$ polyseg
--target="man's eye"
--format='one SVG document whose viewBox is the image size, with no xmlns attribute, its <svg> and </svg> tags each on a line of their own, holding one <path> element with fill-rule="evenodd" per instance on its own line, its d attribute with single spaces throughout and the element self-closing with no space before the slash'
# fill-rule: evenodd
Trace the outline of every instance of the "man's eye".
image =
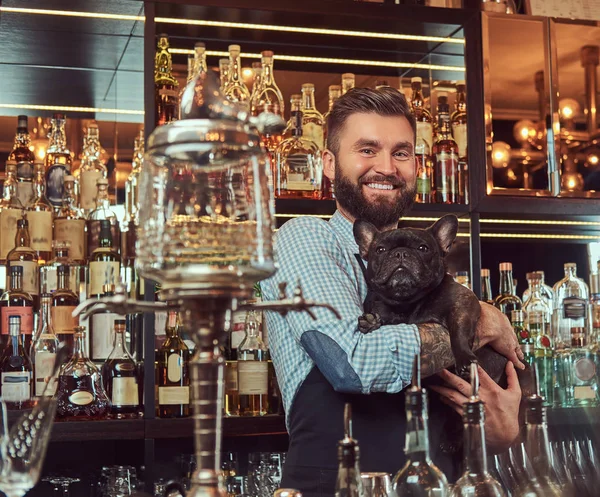
<svg viewBox="0 0 600 497">
<path fill-rule="evenodd" d="M 394 154 L 395 157 L 401 159 L 409 159 L 411 156 L 411 154 L 405 151 L 401 151 L 403 152 L 398 152 Z"/>
<path fill-rule="evenodd" d="M 380 246 L 376 248 L 376 253 L 379 254 L 380 254 L 386 251 L 385 247 L 381 246 Z"/>
<path fill-rule="evenodd" d="M 418 250 L 424 252 L 428 252 L 429 250 L 428 246 L 427 246 L 423 244 L 418 247 Z"/>
<path fill-rule="evenodd" d="M 359 151 L 362 153 L 367 154 L 369 155 L 374 153 L 373 149 L 363 149 Z"/>
</svg>

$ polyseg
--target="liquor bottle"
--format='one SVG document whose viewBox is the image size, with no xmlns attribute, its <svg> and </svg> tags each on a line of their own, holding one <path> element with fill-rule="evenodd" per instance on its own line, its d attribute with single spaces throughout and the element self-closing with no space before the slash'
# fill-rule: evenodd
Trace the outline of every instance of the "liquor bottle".
<svg viewBox="0 0 600 497">
<path fill-rule="evenodd" d="M 464 456 L 464 464 L 465 472 L 457 481 L 452 492 L 453 497 L 505 497 L 502 487 L 488 472 L 487 461 L 487 451 L 485 437 L 485 413 L 484 404 L 478 396 L 479 386 L 478 367 L 475 361 L 471 365 L 471 395 L 469 399 L 463 406 L 464 444 L 463 448 Z"/>
<path fill-rule="evenodd" d="M 207 73 L 208 71 L 206 59 L 206 50 L 205 43 L 201 42 L 196 42 L 194 46 L 194 78 L 196 78 L 202 73 Z"/>
<path fill-rule="evenodd" d="M 322 114 L 316 109 L 314 92 L 315 90 L 314 85 L 310 83 L 302 84 L 302 115 L 302 133 L 305 138 L 315 143 L 321 151 L 324 147 L 324 120 Z"/>
<path fill-rule="evenodd" d="M 452 135 L 458 147 L 459 167 L 458 165 L 459 183 L 459 195 L 461 203 L 468 203 L 468 175 L 467 152 L 467 114 L 466 91 L 466 85 L 464 81 L 459 81 L 456 85 L 457 94 L 456 92 L 455 111 L 451 114 Z"/>
<path fill-rule="evenodd" d="M 194 78 L 194 55 L 188 55 L 187 60 L 187 72 L 186 83 L 180 91 L 179 96 L 179 102 L 182 102 L 183 95 L 187 88 L 189 84 Z M 179 106 L 179 112 L 178 119 L 182 119 L 181 112 L 181 106 Z"/>
<path fill-rule="evenodd" d="M 409 497 L 434 496 L 443 497 L 449 495 L 447 478 L 431 460 L 429 448 L 427 391 L 421 387 L 420 376 L 419 357 L 416 356 L 413 365 L 413 374 L 412 385 L 405 392 L 406 422 L 405 450 L 407 460 L 403 468 L 397 472 L 393 480 L 394 495 Z"/>
<path fill-rule="evenodd" d="M 229 62 L 228 81 L 224 93 L 227 99 L 233 102 L 237 102 L 241 104 L 246 105 L 249 109 L 250 103 L 250 93 L 242 79 L 241 70 L 242 65 L 241 61 L 240 52 L 241 50 L 239 45 L 229 45 Z"/>
<path fill-rule="evenodd" d="M 90 322 L 89 345 L 90 357 L 92 361 L 102 363 L 107 359 L 113 347 L 114 343 L 113 331 L 115 320 L 126 318 L 108 309 L 104 312 L 100 312 L 92 315 Z M 109 297 L 114 296 L 115 288 L 115 283 L 107 283 L 102 286 L 100 297 Z M 111 272 L 106 275 L 108 282 L 112 279 Z"/>
<path fill-rule="evenodd" d="M 66 342 L 72 349 L 73 345 L 73 336 L 75 329 L 79 324 L 78 317 L 73 317 L 73 312 L 79 303 L 79 299 L 76 293 L 71 290 L 69 284 L 70 272 L 71 266 L 65 264 L 57 267 L 57 290 L 52 293 L 50 313 L 54 331 L 60 342 Z"/>
<path fill-rule="evenodd" d="M 91 123 L 87 128 L 84 143 L 79 177 L 80 189 L 79 202 L 84 214 L 87 215 L 97 206 L 96 200 L 98 196 L 98 181 L 107 177 L 107 169 L 100 159 L 100 149 L 99 130 L 97 124 Z"/>
<path fill-rule="evenodd" d="M 468 271 L 457 271 L 456 274 L 455 281 L 460 284 L 466 287 L 467 288 L 471 289 L 471 287 L 469 279 L 469 275 Z"/>
<path fill-rule="evenodd" d="M 292 133 L 296 126 L 295 117 L 297 112 L 301 112 L 302 102 L 302 94 L 292 94 L 290 98 L 290 117 L 287 122 L 283 135 L 283 139 L 292 138 Z"/>
<path fill-rule="evenodd" d="M 275 155 L 275 197 L 308 198 L 319 199 L 322 195 L 321 184 L 322 178 L 321 155 L 317 144 L 303 136 L 302 111 L 294 111 L 295 126 L 292 132 L 292 137 L 283 141 L 277 149 Z"/>
<path fill-rule="evenodd" d="M 17 222 L 22 216 L 23 206 L 17 196 L 17 181 L 16 177 L 17 171 L 17 165 L 14 161 L 9 164 L 8 161 L 6 166 L 7 176 L 4 182 L 2 199 L 0 201 L 0 263 L 5 264 L 7 255 L 15 246 L 15 239 L 17 232 Z"/>
<path fill-rule="evenodd" d="M 554 307 L 554 293 L 552 289 L 549 285 L 545 284 L 545 275 L 544 271 L 538 271 L 533 271 L 533 273 L 539 275 L 541 279 L 540 289 L 541 295 L 551 310 L 553 311 Z M 522 301 L 524 304 L 528 299 L 531 291 L 530 286 L 525 290 L 523 294 Z"/>
<path fill-rule="evenodd" d="M 219 66 L 220 88 L 221 92 L 225 95 L 229 80 L 230 61 L 226 58 L 221 58 L 223 59 L 219 59 Z"/>
<path fill-rule="evenodd" d="M 267 414 L 268 408 L 268 351 L 260 336 L 258 320 L 255 311 L 249 311 L 246 318 L 245 337 L 237 350 L 238 368 L 238 381 L 240 412 L 240 416 L 261 416 Z"/>
<path fill-rule="evenodd" d="M 105 389 L 111 403 L 110 413 L 115 419 L 137 418 L 140 412 L 139 398 L 139 388 L 136 363 L 129 352 L 125 343 L 125 336 L 126 324 L 125 320 L 116 320 L 114 330 L 114 347 L 102 369 L 102 375 Z"/>
<path fill-rule="evenodd" d="M 437 203 L 455 204 L 459 202 L 458 169 L 458 147 L 451 134 L 449 107 L 447 101 L 447 97 L 441 91 L 438 97 L 437 117 L 438 119 L 438 126 L 436 140 L 433 150 L 435 157 L 435 170 L 434 174 L 435 192 L 435 198 Z"/>
<path fill-rule="evenodd" d="M 522 310 L 522 301 L 515 295 L 514 295 L 512 271 L 512 263 L 508 262 L 504 262 L 499 264 L 500 276 L 500 281 L 499 292 L 494 301 L 494 305 L 499 309 L 510 319 L 511 311 L 516 310 Z"/>
<path fill-rule="evenodd" d="M 77 268 L 73 265 L 73 261 L 69 257 L 70 250 L 69 249 L 70 244 L 68 241 L 62 242 L 55 241 L 53 244 L 53 251 L 54 257 L 47 263 L 40 267 L 40 293 L 44 293 L 53 294 L 58 288 L 58 267 L 62 265 L 68 266 L 71 270 L 67 280 L 68 287 L 77 293 L 80 288 Z"/>
<path fill-rule="evenodd" d="M 324 147 L 328 149 L 329 145 L 327 139 L 327 126 L 328 117 L 332 110 L 334 104 L 337 99 L 341 97 L 341 85 L 330 85 L 328 91 L 328 110 L 324 117 Z M 323 178 L 323 199 L 334 199 L 335 197 L 333 181 L 324 175 Z"/>
<path fill-rule="evenodd" d="M 589 346 L 589 342 L 587 328 L 575 328 L 571 328 L 571 339 L 570 358 L 571 374 L 570 372 L 573 405 L 577 407 L 584 406 L 594 406 L 598 405 L 598 381 L 596 370 L 595 358 Z"/>
<path fill-rule="evenodd" d="M 283 414 L 283 404 L 281 396 L 281 392 L 278 384 L 275 370 L 273 362 L 270 358 L 268 364 L 269 389 L 268 400 L 268 414 Z M 264 333 L 263 336 L 267 336 Z"/>
<path fill-rule="evenodd" d="M 110 225 L 112 249 L 118 253 L 120 246 L 120 236 L 118 219 L 115 213 L 110 206 L 110 201 L 108 195 L 108 181 L 104 178 L 100 178 L 97 183 L 98 191 L 96 201 L 96 208 L 89 214 L 87 222 L 87 245 L 88 259 L 99 245 L 101 225 L 103 221 L 108 221 Z"/>
<path fill-rule="evenodd" d="M 36 311 L 39 307 L 39 269 L 37 252 L 33 250 L 30 243 L 29 226 L 27 219 L 19 219 L 17 222 L 17 232 L 15 239 L 14 247 L 7 255 L 7 277 L 12 273 L 12 267 L 18 266 L 22 267 L 21 280 L 22 286 L 21 288 L 33 298 L 34 308 Z M 23 321 L 20 325 L 24 326 Z"/>
<path fill-rule="evenodd" d="M 110 410 L 110 402 L 103 386 L 101 375 L 97 367 L 87 358 L 84 347 L 85 333 L 85 327 L 79 326 L 75 328 L 74 338 L 75 344 L 72 359 L 61 368 L 56 396 L 57 402 L 57 418 L 70 421 L 102 419 L 106 418 Z"/>
<path fill-rule="evenodd" d="M 590 301 L 591 302 L 590 309 L 590 319 L 592 326 L 590 341 L 590 346 L 592 351 L 595 355 L 597 368 L 600 368 L 600 276 L 597 274 L 590 274 L 590 290 L 591 294 Z"/>
<path fill-rule="evenodd" d="M 53 396 L 57 388 L 57 380 L 51 378 L 53 370 L 59 343 L 52 325 L 51 310 L 52 297 L 47 294 L 42 294 L 41 299 L 40 314 L 37 331 L 30 350 L 29 356 L 32 362 L 34 374 L 34 397 L 49 396 Z"/>
<path fill-rule="evenodd" d="M 25 351 L 25 347 L 22 341 L 22 332 L 20 324 L 21 320 L 19 316 L 14 315 L 10 317 L 8 324 L 8 334 L 9 338 L 5 345 L 0 361 L 1 387 L 1 395 L 8 409 L 21 409 L 29 407 L 31 403 L 32 390 L 31 385 L 31 378 L 33 370 L 30 360 Z"/>
<path fill-rule="evenodd" d="M 45 172 L 46 192 L 47 198 L 53 207 L 58 208 L 62 203 L 65 176 L 71 175 L 72 158 L 66 144 L 66 134 L 65 130 L 66 118 L 64 114 L 53 114 L 51 122 L 51 128 L 47 153 L 45 159 Z"/>
<path fill-rule="evenodd" d="M 12 266 L 10 269 L 10 278 L 8 288 L 0 298 L 0 304 L 1 332 L 3 337 L 7 337 L 9 330 L 9 321 L 11 316 L 18 316 L 20 320 L 19 324 L 21 331 L 24 346 L 28 349 L 31 345 L 34 323 L 34 302 L 32 296 L 23 289 L 23 267 L 19 266 Z"/>
<path fill-rule="evenodd" d="M 172 59 L 169 50 L 169 42 L 167 34 L 161 34 L 159 37 L 155 59 L 154 79 L 155 87 L 155 121 L 157 126 L 169 123 L 177 118 L 179 111 L 178 93 L 177 89 L 179 85 L 172 73 Z"/>
<path fill-rule="evenodd" d="M 560 349 L 564 346 L 568 346 L 571 339 L 571 328 L 587 328 L 589 291 L 586 283 L 576 275 L 577 267 L 575 263 L 567 263 L 563 265 L 565 277 L 556 283 L 553 288 L 555 296 L 555 303 L 552 323 L 556 341 L 555 346 Z"/>
<path fill-rule="evenodd" d="M 178 312 L 169 310 L 167 319 L 166 332 L 167 338 L 163 344 L 157 352 L 157 360 L 158 418 L 178 418 L 190 416 L 190 379 L 188 367 L 189 349 L 179 335 Z"/>
<path fill-rule="evenodd" d="M 429 203 L 433 202 L 434 182 L 432 150 L 433 150 L 433 119 L 430 113 L 426 108 L 424 99 L 422 93 L 422 77 L 413 77 L 411 80 L 412 96 L 410 102 L 412 111 L 416 121 L 416 130 L 415 153 L 417 172 L 417 190 L 416 201 L 422 203 Z"/>
<path fill-rule="evenodd" d="M 519 344 L 524 356 L 524 361 L 532 367 L 534 367 L 535 359 L 535 335 L 529 332 L 529 328 L 525 326 L 524 319 L 524 312 L 521 310 L 513 310 L 511 313 L 511 323 Z"/>
<path fill-rule="evenodd" d="M 351 405 L 346 402 L 344 412 L 344 438 L 338 442 L 338 470 L 335 488 L 335 497 L 362 497 L 364 494 L 359 464 L 360 456 L 358 442 L 352 436 L 352 432 Z"/>
<path fill-rule="evenodd" d="M 325 126 L 325 141 L 326 139 L 327 123 L 327 119 L 332 110 L 335 101 L 341 97 L 342 93 L 341 86 L 339 85 L 330 85 L 328 88 L 328 111 L 323 115 Z"/>
<path fill-rule="evenodd" d="M 240 407 L 239 400 L 238 369 L 238 364 L 237 360 L 231 360 L 227 359 L 225 363 L 225 399 L 224 412 L 226 416 L 238 416 Z"/>
<path fill-rule="evenodd" d="M 489 304 L 494 304 L 494 300 L 492 295 L 490 275 L 490 269 L 481 269 L 481 301 L 485 302 Z"/>
<path fill-rule="evenodd" d="M 342 95 L 346 94 L 349 90 L 354 88 L 355 86 L 355 75 L 352 73 L 344 73 L 341 77 L 341 83 Z"/>
<path fill-rule="evenodd" d="M 92 296 L 102 294 L 103 285 L 109 284 L 116 284 L 120 274 L 120 256 L 113 248 L 112 240 L 111 225 L 109 220 L 100 220 L 100 227 L 99 246 L 92 253 L 89 260 L 89 286 L 88 295 Z"/>
<path fill-rule="evenodd" d="M 252 88 L 250 98 L 251 105 L 251 109 L 254 115 L 256 104 L 256 97 L 261 90 L 262 76 L 262 62 L 253 62 L 251 65 L 253 77 L 252 82 Z"/>
<path fill-rule="evenodd" d="M 139 178 L 142 168 L 145 146 L 144 129 L 142 128 L 134 141 L 134 152 L 132 160 L 132 169 L 130 174 L 127 179 L 125 186 L 125 204 L 126 216 L 137 226 L 139 215 Z"/>
<path fill-rule="evenodd" d="M 22 205 L 27 205 L 33 195 L 32 184 L 34 171 L 33 170 L 33 165 L 35 158 L 33 151 L 29 148 L 30 144 L 30 137 L 28 129 L 28 117 L 25 115 L 19 115 L 17 119 L 17 128 L 13 148 L 8 157 L 8 161 L 15 161 L 16 165 L 16 187 L 17 197 Z"/>
<path fill-rule="evenodd" d="M 33 184 L 34 192 L 34 196 L 31 202 L 27 207 L 27 218 L 29 225 L 29 231 L 31 242 L 31 248 L 36 251 L 40 265 L 49 261 L 52 256 L 53 223 L 54 209 L 45 194 L 45 182 L 44 177 L 45 167 L 43 163 L 36 161 L 34 165 L 34 180 Z"/>
<path fill-rule="evenodd" d="M 548 304 L 542 293 L 542 276 L 538 273 L 527 273 L 526 277 L 529 284 L 530 293 L 527 300 L 523 306 L 523 310 L 526 317 L 525 326 L 528 329 L 537 328 L 542 335 L 550 335 L 550 325 L 552 317 L 552 309 Z"/>
<path fill-rule="evenodd" d="M 85 245 L 86 241 L 85 231 L 86 221 L 82 211 L 76 206 L 75 187 L 75 178 L 68 174 L 64 179 L 64 191 L 62 203 L 55 216 L 53 227 L 53 237 L 56 242 L 62 243 L 69 242 L 69 255 L 73 263 L 84 266 L 87 254 Z"/>
</svg>

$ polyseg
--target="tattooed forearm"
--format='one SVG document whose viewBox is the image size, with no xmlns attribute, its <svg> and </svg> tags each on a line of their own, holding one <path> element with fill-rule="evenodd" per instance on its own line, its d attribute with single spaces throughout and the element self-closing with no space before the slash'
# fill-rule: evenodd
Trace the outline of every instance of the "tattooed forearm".
<svg viewBox="0 0 600 497">
<path fill-rule="evenodd" d="M 451 349 L 450 338 L 446 329 L 441 325 L 434 323 L 418 324 L 418 326 L 421 342 L 421 373 L 422 377 L 428 377 L 450 366 L 454 363 L 454 356 Z"/>
</svg>

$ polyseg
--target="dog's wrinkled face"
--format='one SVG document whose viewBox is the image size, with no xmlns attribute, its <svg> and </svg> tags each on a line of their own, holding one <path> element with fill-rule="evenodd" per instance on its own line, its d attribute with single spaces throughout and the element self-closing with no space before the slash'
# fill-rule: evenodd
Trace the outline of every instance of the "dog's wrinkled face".
<svg viewBox="0 0 600 497">
<path fill-rule="evenodd" d="M 367 277 L 371 290 L 376 292 L 391 304 L 398 304 L 414 302 L 420 299 L 440 284 L 446 271 L 444 260 L 454 241 L 458 228 L 458 219 L 452 215 L 446 215 L 427 229 L 405 228 L 381 232 L 368 222 L 357 220 L 354 225 L 354 235 L 359 247 L 361 257 L 368 261 Z"/>
</svg>

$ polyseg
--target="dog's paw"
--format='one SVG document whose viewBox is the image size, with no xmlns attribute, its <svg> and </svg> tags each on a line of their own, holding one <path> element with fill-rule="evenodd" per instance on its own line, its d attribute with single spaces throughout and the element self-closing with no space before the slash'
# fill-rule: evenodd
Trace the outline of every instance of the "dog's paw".
<svg viewBox="0 0 600 497">
<path fill-rule="evenodd" d="M 366 313 L 358 318 L 358 326 L 360 333 L 367 334 L 381 327 L 382 323 L 380 316 L 377 314 Z"/>
</svg>

